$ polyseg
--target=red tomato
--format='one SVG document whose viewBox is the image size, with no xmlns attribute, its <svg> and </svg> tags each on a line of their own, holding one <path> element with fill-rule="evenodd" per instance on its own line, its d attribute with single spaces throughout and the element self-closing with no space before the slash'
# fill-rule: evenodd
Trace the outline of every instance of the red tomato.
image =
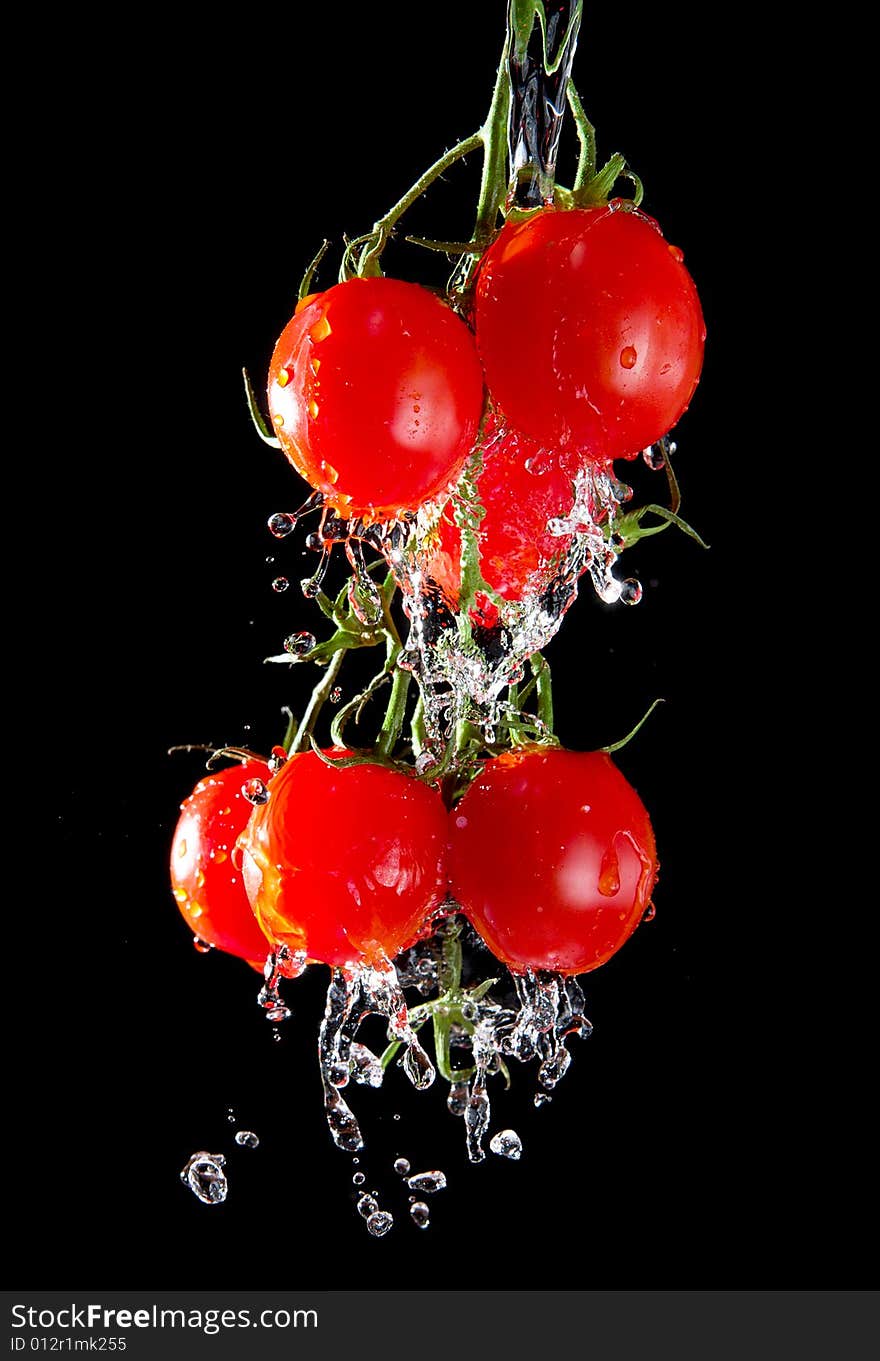
<svg viewBox="0 0 880 1361">
<path fill-rule="evenodd" d="M 274 429 L 293 467 L 344 517 L 391 518 L 401 511 L 415 509 L 454 483 L 474 442 L 483 407 L 482 373 L 473 338 L 465 323 L 432 293 L 417 285 L 388 278 L 353 279 L 304 300 L 278 340 L 270 364 L 268 398 Z"/>
<path fill-rule="evenodd" d="M 546 445 L 576 452 L 586 461 L 631 457 L 667 433 L 689 405 L 701 372 L 705 330 L 699 299 L 680 250 L 666 242 L 654 220 L 615 201 L 606 207 L 566 211 L 542 210 L 522 222 L 506 224 L 482 260 L 476 294 L 476 336 L 489 391 L 512 425 Z"/>
<path fill-rule="evenodd" d="M 450 814 L 450 890 L 490 949 L 516 974 L 531 968 L 575 974 L 595 969 L 619 949 L 635 929 L 649 904 L 657 873 L 655 842 L 648 814 L 639 797 L 605 753 L 534 747 L 492 758 Z"/>
<path fill-rule="evenodd" d="M 234 854 L 238 839 L 253 811 L 253 805 L 242 795 L 242 786 L 252 780 L 269 781 L 269 771 L 264 762 L 251 761 L 215 771 L 201 780 L 183 804 L 172 842 L 170 865 L 172 890 L 185 921 L 198 939 L 221 950 L 239 956 L 261 970 L 273 944 L 264 935 L 251 909 L 240 870 L 236 869 Z"/>
<path fill-rule="evenodd" d="M 508 601 L 518 601 L 529 595 L 539 595 L 546 588 L 554 568 L 571 545 L 572 535 L 551 535 L 547 522 L 570 515 L 575 499 L 572 477 L 560 467 L 554 455 L 516 432 L 490 429 L 477 486 L 479 499 L 486 512 L 479 525 L 480 571 L 489 586 Z M 429 572 L 442 589 L 453 608 L 457 606 L 460 583 L 460 532 L 450 503 L 439 520 L 437 548 L 430 561 Z"/>
<path fill-rule="evenodd" d="M 336 966 L 378 964 L 413 943 L 430 914 L 442 904 L 446 891 L 446 811 L 438 792 L 412 776 L 374 764 L 333 770 L 312 751 L 293 756 L 272 780 L 268 803 L 257 808 L 243 838 L 245 882 L 258 919 L 273 938 L 317 961 Z"/>
</svg>

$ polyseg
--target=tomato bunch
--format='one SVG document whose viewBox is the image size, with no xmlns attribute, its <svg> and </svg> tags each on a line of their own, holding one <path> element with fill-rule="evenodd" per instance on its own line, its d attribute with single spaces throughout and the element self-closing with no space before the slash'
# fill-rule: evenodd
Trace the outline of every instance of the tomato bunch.
<svg viewBox="0 0 880 1361">
<path fill-rule="evenodd" d="M 658 869 L 650 819 L 639 797 L 604 752 L 579 753 L 537 745 L 489 759 L 461 799 L 448 812 L 438 790 L 402 771 L 371 762 L 344 764 L 351 755 L 341 750 L 296 754 L 273 776 L 259 761 L 227 768 L 201 782 L 183 806 L 171 849 L 172 882 L 181 911 L 199 939 L 261 967 L 270 949 L 283 945 L 306 958 L 338 967 L 383 965 L 425 933 L 438 913 L 461 909 L 496 956 L 515 973 L 542 968 L 575 975 L 599 967 L 629 938 L 648 908 Z M 258 779 L 261 801 L 251 804 L 245 795 Z"/>
</svg>

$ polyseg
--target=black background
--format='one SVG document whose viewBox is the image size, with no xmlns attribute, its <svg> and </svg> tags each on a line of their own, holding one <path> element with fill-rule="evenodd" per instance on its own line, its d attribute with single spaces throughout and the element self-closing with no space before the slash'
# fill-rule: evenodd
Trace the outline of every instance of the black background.
<svg viewBox="0 0 880 1361">
<path fill-rule="evenodd" d="M 296 475 L 254 434 L 241 395 L 240 366 L 261 378 L 306 264 L 325 235 L 336 251 L 320 282 L 332 281 L 342 234 L 364 232 L 434 157 L 483 121 L 502 39 L 504 4 L 483 0 L 456 11 L 392 3 L 370 18 L 361 5 L 148 15 L 94 56 L 90 31 L 55 32 L 51 186 L 59 223 L 38 365 L 50 399 L 32 521 L 39 540 L 30 644 L 16 665 L 25 692 L 48 686 L 25 735 L 30 755 L 13 842 L 24 880 L 14 952 L 7 1195 L 18 1285 L 161 1288 L 746 1287 L 864 1285 L 858 1253 L 839 1226 L 861 1192 L 858 1032 L 843 1003 L 857 934 L 833 922 L 853 866 L 805 832 L 795 809 L 811 768 L 790 758 L 791 707 L 811 684 L 811 654 L 790 609 L 788 553 L 755 472 L 778 455 L 780 410 L 767 406 L 766 353 L 776 342 L 754 313 L 775 272 L 741 207 L 744 87 L 753 124 L 772 119 L 761 60 L 732 33 L 727 54 L 704 33 L 702 7 L 587 8 L 574 74 L 606 155 L 621 149 L 646 182 L 645 207 L 683 249 L 703 299 L 709 334 L 704 379 L 677 433 L 685 515 L 712 545 L 709 554 L 670 530 L 629 555 L 646 591 L 637 609 L 602 607 L 586 587 L 547 654 L 554 664 L 559 737 L 589 749 L 622 736 L 658 694 L 668 701 L 618 761 L 651 810 L 663 864 L 655 919 L 585 985 L 594 1030 L 548 1108 L 533 1109 L 534 1071 L 519 1068 L 492 1121 L 520 1130 L 524 1161 L 468 1166 L 460 1124 L 445 1113 L 440 1090 L 414 1095 L 396 1072 L 383 1093 L 354 1092 L 369 1144 L 360 1166 L 399 1222 L 385 1240 L 371 1240 L 354 1209 L 350 1161 L 329 1143 L 314 1053 L 327 971 L 316 968 L 286 990 L 295 1015 L 277 1044 L 255 1005 L 256 977 L 237 959 L 195 953 L 167 889 L 167 853 L 179 803 L 201 774 L 198 756 L 166 754 L 176 742 L 239 743 L 264 751 L 282 735 L 281 705 L 302 702 L 306 678 L 261 664 L 288 633 L 318 622 L 295 588 L 275 596 L 271 578 L 306 574 L 302 534 L 279 545 L 265 531 L 266 517 L 303 499 Z M 453 171 L 413 216 L 413 229 L 440 236 L 468 230 L 474 168 Z M 390 1165 L 396 1155 L 448 1173 L 427 1233 L 407 1223 L 405 1194 Z M 199 1205 L 177 1176 L 197 1148 L 226 1153 L 231 1193 L 222 1209 Z M 444 270 L 401 247 L 387 268 L 439 283 Z M 235 1149 L 234 1128 L 256 1130 L 259 1150 Z"/>
</svg>

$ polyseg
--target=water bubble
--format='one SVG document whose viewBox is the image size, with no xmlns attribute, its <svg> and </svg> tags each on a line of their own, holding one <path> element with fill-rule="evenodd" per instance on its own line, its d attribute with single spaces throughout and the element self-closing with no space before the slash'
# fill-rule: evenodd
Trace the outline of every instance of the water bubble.
<svg viewBox="0 0 880 1361">
<path fill-rule="evenodd" d="M 415 1201 L 410 1207 L 410 1215 L 414 1223 L 420 1228 L 424 1229 L 428 1227 L 430 1222 L 430 1211 L 428 1206 L 425 1202 L 419 1201 Z"/>
<path fill-rule="evenodd" d="M 407 1175 L 410 1171 L 411 1163 L 405 1158 L 401 1157 L 396 1159 L 393 1165 L 394 1171 L 403 1177 Z"/>
<path fill-rule="evenodd" d="M 270 533 L 275 537 L 280 539 L 285 537 L 293 531 L 297 522 L 296 516 L 283 512 L 273 514 L 268 520 L 267 526 Z"/>
<path fill-rule="evenodd" d="M 367 1229 L 373 1236 L 380 1237 L 389 1232 L 393 1225 L 393 1217 L 388 1211 L 378 1211 L 367 1218 Z"/>
<path fill-rule="evenodd" d="M 641 583 L 635 578 L 628 578 L 621 583 L 621 589 L 619 598 L 623 604 L 631 605 L 635 605 L 639 603 L 642 598 L 643 590 Z"/>
<path fill-rule="evenodd" d="M 316 639 L 314 635 L 308 632 L 303 631 L 291 635 L 285 639 L 283 645 L 285 652 L 295 659 L 299 659 L 307 655 L 316 645 Z"/>
<path fill-rule="evenodd" d="M 260 1142 L 259 1136 L 255 1133 L 249 1130 L 240 1130 L 234 1136 L 235 1142 L 238 1146 L 253 1149 L 258 1147 Z"/>
<path fill-rule="evenodd" d="M 180 1179 L 203 1203 L 211 1205 L 219 1204 L 226 1200 L 228 1188 L 226 1175 L 223 1170 L 225 1159 L 223 1155 L 200 1151 L 193 1154 L 180 1173 Z"/>
<path fill-rule="evenodd" d="M 196 935 L 193 936 L 193 946 L 198 953 L 205 954 L 210 953 L 214 947 L 210 943 L 206 942 Z"/>
<path fill-rule="evenodd" d="M 512 1160 L 520 1160 L 522 1153 L 522 1143 L 517 1133 L 511 1129 L 506 1129 L 496 1133 L 491 1139 L 489 1145 L 490 1150 L 494 1153 Z"/>
<path fill-rule="evenodd" d="M 414 1191 L 431 1194 L 446 1188 L 447 1182 L 445 1174 L 437 1169 L 413 1175 L 407 1178 L 407 1185 Z"/>
<path fill-rule="evenodd" d="M 277 593 L 281 593 L 287 590 L 289 586 L 289 579 L 283 576 L 279 576 L 272 581 L 272 590 Z"/>
<path fill-rule="evenodd" d="M 363 1172 L 358 1171 L 353 1174 L 352 1181 L 354 1185 L 359 1186 L 364 1185 L 366 1178 Z"/>
<path fill-rule="evenodd" d="M 464 1115 L 467 1108 L 469 1092 L 467 1082 L 453 1082 L 447 1098 L 447 1107 L 451 1114 L 460 1117 Z"/>
<path fill-rule="evenodd" d="M 378 1203 L 374 1196 L 366 1192 L 358 1198 L 357 1205 L 358 1212 L 363 1218 L 367 1219 L 378 1211 Z"/>
<path fill-rule="evenodd" d="M 255 806 L 264 805 L 269 801 L 270 791 L 267 785 L 257 776 L 245 782 L 241 787 L 241 794 L 248 802 Z"/>
</svg>

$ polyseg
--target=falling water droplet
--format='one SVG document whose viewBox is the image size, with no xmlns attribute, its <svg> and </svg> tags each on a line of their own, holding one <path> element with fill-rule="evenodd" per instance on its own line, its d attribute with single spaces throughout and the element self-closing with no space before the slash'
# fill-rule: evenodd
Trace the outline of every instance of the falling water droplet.
<svg viewBox="0 0 880 1361">
<path fill-rule="evenodd" d="M 464 1116 L 468 1102 L 468 1086 L 466 1082 L 456 1082 L 451 1084 L 447 1100 L 447 1107 L 451 1114 L 459 1117 Z"/>
<path fill-rule="evenodd" d="M 405 1158 L 401 1157 L 396 1159 L 393 1165 L 394 1171 L 402 1177 L 406 1176 L 410 1171 L 411 1163 Z"/>
<path fill-rule="evenodd" d="M 367 1219 L 378 1211 L 378 1202 L 372 1194 L 365 1193 L 358 1198 L 357 1205 L 358 1212 L 363 1218 Z"/>
<path fill-rule="evenodd" d="M 293 658 L 300 659 L 307 655 L 316 645 L 316 638 L 312 633 L 302 631 L 291 635 L 284 640 L 283 646 L 285 651 Z"/>
<path fill-rule="evenodd" d="M 272 590 L 277 593 L 282 593 L 288 589 L 289 585 L 289 579 L 283 576 L 278 576 L 272 582 Z"/>
<path fill-rule="evenodd" d="M 641 583 L 635 578 L 628 578 L 621 583 L 621 587 L 619 599 L 626 605 L 635 605 L 639 603 L 642 598 L 643 590 Z"/>
<path fill-rule="evenodd" d="M 642 452 L 642 456 L 645 463 L 649 468 L 655 471 L 661 470 L 665 465 L 665 456 L 662 443 L 658 443 L 645 448 Z"/>
<path fill-rule="evenodd" d="M 228 1188 L 227 1179 L 223 1169 L 226 1160 L 223 1155 L 200 1151 L 193 1154 L 180 1173 L 180 1179 L 203 1203 L 211 1205 L 219 1204 L 226 1200 Z"/>
<path fill-rule="evenodd" d="M 491 1151 L 496 1154 L 512 1160 L 520 1160 L 522 1153 L 522 1143 L 517 1133 L 511 1129 L 505 1129 L 492 1136 L 489 1145 Z"/>
<path fill-rule="evenodd" d="M 368 1217 L 367 1224 L 367 1228 L 371 1235 L 378 1237 L 384 1236 L 393 1226 L 393 1217 L 388 1211 L 378 1211 Z"/>
<path fill-rule="evenodd" d="M 425 1202 L 417 1201 L 410 1206 L 410 1215 L 414 1223 L 421 1229 L 426 1229 L 430 1223 L 430 1211 L 428 1206 Z"/>
<path fill-rule="evenodd" d="M 267 522 L 267 526 L 270 533 L 275 537 L 279 539 L 283 538 L 290 534 L 296 527 L 297 520 L 295 516 L 291 514 L 283 512 L 279 512 L 272 515 Z"/>
<path fill-rule="evenodd" d="M 259 1136 L 255 1133 L 249 1130 L 238 1130 L 234 1136 L 235 1142 L 238 1146 L 251 1149 L 258 1148 L 260 1141 Z"/>
<path fill-rule="evenodd" d="M 445 1174 L 437 1169 L 413 1175 L 407 1178 L 407 1185 L 414 1191 L 430 1194 L 446 1188 L 447 1182 Z"/>
<path fill-rule="evenodd" d="M 363 1172 L 358 1171 L 353 1174 L 352 1181 L 355 1186 L 362 1186 L 365 1182 L 366 1178 Z"/>
<path fill-rule="evenodd" d="M 264 805 L 269 801 L 270 791 L 266 783 L 256 776 L 244 783 L 241 787 L 241 794 L 248 802 L 255 806 Z"/>
</svg>

